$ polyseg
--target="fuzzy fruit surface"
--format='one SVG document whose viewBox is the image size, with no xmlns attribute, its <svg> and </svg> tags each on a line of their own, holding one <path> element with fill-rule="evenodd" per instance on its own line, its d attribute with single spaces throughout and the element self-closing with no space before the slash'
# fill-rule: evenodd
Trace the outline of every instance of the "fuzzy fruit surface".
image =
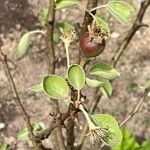
<svg viewBox="0 0 150 150">
<path fill-rule="evenodd" d="M 103 51 L 105 47 L 105 40 L 101 40 L 103 41 L 100 43 L 97 42 L 90 38 L 89 33 L 87 32 L 85 32 L 80 39 L 80 45 L 82 53 L 84 56 L 89 58 L 91 57 L 95 57 L 101 54 Z"/>
</svg>

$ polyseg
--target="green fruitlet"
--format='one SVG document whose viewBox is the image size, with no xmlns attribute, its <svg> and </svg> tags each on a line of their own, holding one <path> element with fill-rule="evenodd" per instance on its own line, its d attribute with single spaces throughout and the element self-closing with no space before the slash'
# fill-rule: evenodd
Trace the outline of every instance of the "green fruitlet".
<svg viewBox="0 0 150 150">
<path fill-rule="evenodd" d="M 89 32 L 85 32 L 80 38 L 80 45 L 82 53 L 84 56 L 89 58 L 91 57 L 95 57 L 99 55 L 104 51 L 105 46 L 105 42 L 104 38 L 101 42 L 96 40 L 95 39 L 90 37 Z"/>
</svg>

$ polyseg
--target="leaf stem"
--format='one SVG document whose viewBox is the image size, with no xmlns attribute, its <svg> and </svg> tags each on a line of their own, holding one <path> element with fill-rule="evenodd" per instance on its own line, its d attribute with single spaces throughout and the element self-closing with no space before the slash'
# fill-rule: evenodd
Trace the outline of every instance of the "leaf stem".
<svg viewBox="0 0 150 150">
<path fill-rule="evenodd" d="M 79 8 L 89 13 L 93 18 L 94 20 L 95 18 L 95 17 L 88 9 L 78 2 L 77 1 L 77 6 L 78 4 Z"/>
<path fill-rule="evenodd" d="M 69 51 L 69 44 L 71 43 L 65 42 L 64 43 L 66 53 L 67 61 L 67 68 L 69 68 L 70 64 Z"/>
<path fill-rule="evenodd" d="M 80 101 L 80 90 L 78 90 L 77 93 L 77 101 Z"/>
<path fill-rule="evenodd" d="M 90 10 L 90 12 L 95 11 L 95 10 L 107 7 L 107 3 L 106 5 L 101 5 L 94 8 Z"/>
<path fill-rule="evenodd" d="M 88 113 L 86 112 L 82 104 L 81 105 L 80 103 L 79 108 L 83 113 L 88 123 L 89 127 L 90 130 L 95 129 L 96 126 L 94 124 L 91 120 Z"/>
<path fill-rule="evenodd" d="M 87 58 L 85 57 L 81 57 L 80 61 L 80 65 L 83 69 L 87 61 Z"/>
<path fill-rule="evenodd" d="M 30 31 L 29 34 L 40 33 L 44 35 L 45 35 L 45 31 L 41 30 L 33 30 L 35 31 Z"/>
</svg>

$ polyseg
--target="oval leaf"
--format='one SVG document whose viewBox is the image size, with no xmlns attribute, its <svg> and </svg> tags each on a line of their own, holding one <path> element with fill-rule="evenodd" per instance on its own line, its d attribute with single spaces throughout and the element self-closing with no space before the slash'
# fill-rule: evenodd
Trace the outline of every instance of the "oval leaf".
<svg viewBox="0 0 150 150">
<path fill-rule="evenodd" d="M 108 133 L 108 137 L 104 139 L 103 140 L 104 143 L 110 146 L 115 146 L 120 144 L 122 140 L 122 134 L 120 130 L 117 122 L 115 118 L 109 115 L 105 114 L 97 114 L 95 115 L 91 115 L 93 122 L 98 126 L 102 128 L 107 129 Z"/>
<path fill-rule="evenodd" d="M 104 63 L 98 63 L 96 64 L 91 68 L 89 73 L 93 75 L 96 75 L 110 80 L 113 79 L 114 79 L 120 76 L 120 73 L 116 70 L 110 66 Z"/>
<path fill-rule="evenodd" d="M 52 98 L 57 99 L 63 99 L 67 98 L 67 97 L 69 93 L 69 88 L 66 81 L 61 77 L 57 75 L 48 75 L 50 76 L 46 76 L 43 81 L 43 88 L 48 95 Z"/>
<path fill-rule="evenodd" d="M 30 32 L 29 32 L 27 33 L 26 33 L 22 36 L 18 45 L 17 53 L 17 57 L 20 58 L 21 58 L 27 53 L 30 42 Z"/>
<path fill-rule="evenodd" d="M 56 9 L 61 9 L 72 6 L 76 4 L 76 0 L 57 0 L 56 3 Z"/>
<path fill-rule="evenodd" d="M 77 91 L 81 90 L 85 83 L 85 73 L 83 69 L 80 65 L 75 65 L 77 64 L 70 66 L 68 70 L 68 80 L 71 85 L 77 90 L 79 90 Z"/>
<path fill-rule="evenodd" d="M 126 24 L 131 21 L 132 15 L 134 11 L 134 8 L 132 6 L 125 2 L 121 1 L 110 1 L 107 5 L 107 7 L 110 12 L 117 20 L 123 24 Z"/>
<path fill-rule="evenodd" d="M 96 88 L 97 87 L 101 87 L 104 83 L 100 81 L 99 80 L 86 78 L 86 84 L 91 87 Z"/>
<path fill-rule="evenodd" d="M 103 84 L 101 88 L 101 91 L 106 98 L 110 98 L 112 94 L 113 88 L 110 82 L 109 81 L 109 80 L 101 78 L 99 78 L 97 79 L 101 82 L 103 82 Z"/>
</svg>

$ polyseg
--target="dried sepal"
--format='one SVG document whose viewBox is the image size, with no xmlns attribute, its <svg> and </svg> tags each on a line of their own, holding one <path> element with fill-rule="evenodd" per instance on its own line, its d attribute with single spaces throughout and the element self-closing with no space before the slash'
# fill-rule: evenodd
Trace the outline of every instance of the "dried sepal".
<svg viewBox="0 0 150 150">
<path fill-rule="evenodd" d="M 88 25 L 88 29 L 90 37 L 91 38 L 96 42 L 98 43 L 102 43 L 102 41 L 108 39 L 109 35 L 109 33 L 98 26 L 94 25 Z"/>
<path fill-rule="evenodd" d="M 60 39 L 61 39 L 63 43 L 69 43 L 69 44 L 73 42 L 76 38 L 76 32 L 74 30 L 64 31 L 66 30 L 61 30 L 61 34 Z"/>
</svg>

